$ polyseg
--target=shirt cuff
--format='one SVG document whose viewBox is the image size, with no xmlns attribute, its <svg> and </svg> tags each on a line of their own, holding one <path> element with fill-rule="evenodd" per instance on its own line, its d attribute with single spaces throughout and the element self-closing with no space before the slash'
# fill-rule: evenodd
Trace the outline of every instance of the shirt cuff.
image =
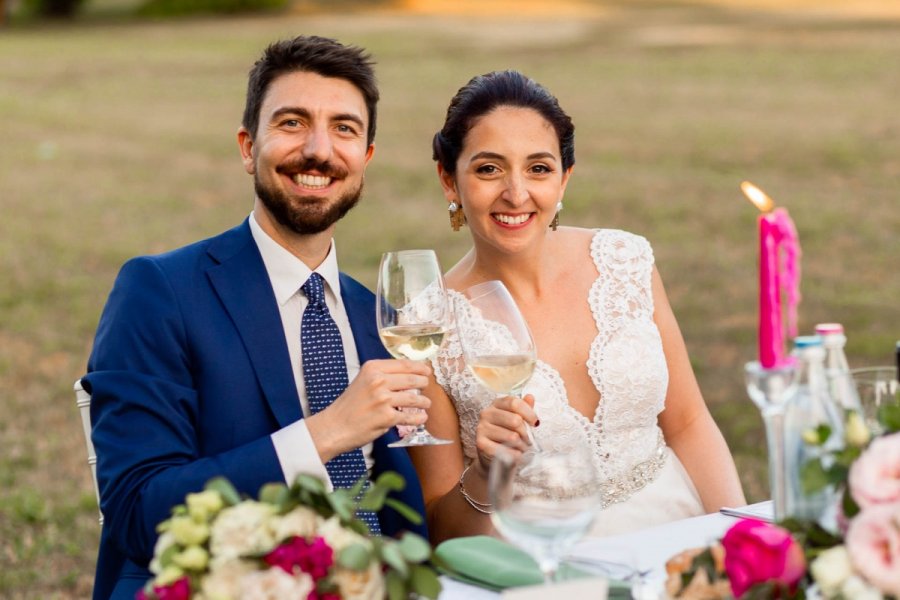
<svg viewBox="0 0 900 600">
<path fill-rule="evenodd" d="M 271 437 L 283 474 L 288 485 L 292 485 L 298 474 L 303 473 L 320 477 L 325 483 L 327 490 L 331 491 L 333 487 L 325 467 L 320 458 L 304 420 L 301 419 L 273 433 Z"/>
</svg>

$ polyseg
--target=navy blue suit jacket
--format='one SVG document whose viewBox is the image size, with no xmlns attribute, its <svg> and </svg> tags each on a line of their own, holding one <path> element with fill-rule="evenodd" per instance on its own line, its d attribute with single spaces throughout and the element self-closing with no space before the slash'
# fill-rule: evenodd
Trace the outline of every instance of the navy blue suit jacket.
<svg viewBox="0 0 900 600">
<path fill-rule="evenodd" d="M 101 318 L 83 386 L 92 394 L 91 414 L 102 510 L 105 518 L 100 545 L 93 598 L 132 598 L 150 576 L 147 568 L 157 536 L 155 528 L 189 492 L 199 491 L 214 476 L 224 475 L 244 494 L 255 496 L 264 483 L 285 480 L 269 434 L 302 418 L 301 410 L 277 303 L 260 254 L 246 222 L 216 237 L 162 255 L 131 259 L 121 269 Z M 379 339 L 375 323 L 373 294 L 358 282 L 341 273 L 341 292 L 361 362 L 389 357 Z M 396 497 L 425 515 L 420 486 L 406 451 L 385 446 L 397 436 L 393 428 L 374 443 L 375 476 L 388 469 L 401 473 L 408 487 Z M 388 509 L 381 516 L 382 531 L 389 536 L 407 528 L 425 535 L 424 526 L 415 526 Z"/>
</svg>

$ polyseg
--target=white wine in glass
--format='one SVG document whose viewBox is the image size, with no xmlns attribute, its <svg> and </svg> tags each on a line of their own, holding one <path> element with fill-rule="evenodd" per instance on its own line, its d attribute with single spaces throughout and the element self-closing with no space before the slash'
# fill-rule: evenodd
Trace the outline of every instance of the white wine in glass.
<svg viewBox="0 0 900 600">
<path fill-rule="evenodd" d="M 437 354 L 448 329 L 450 321 L 450 310 L 437 258 L 433 250 L 405 250 L 385 253 L 380 263 L 376 301 L 376 318 L 380 337 L 385 347 L 394 358 L 418 361 L 428 361 Z M 391 443 L 389 447 L 403 447 L 448 444 L 452 441 L 436 438 L 429 433 L 424 425 L 420 425 L 411 433 L 397 442 Z"/>
<path fill-rule="evenodd" d="M 528 326 L 510 293 L 501 281 L 492 280 L 468 288 L 462 293 L 468 301 L 468 309 L 457 315 L 457 328 L 467 368 L 482 385 L 500 397 L 510 395 L 519 396 L 532 376 L 536 363 L 536 348 Z M 529 440 L 534 450 L 540 450 L 532 430 L 528 427 Z"/>
</svg>

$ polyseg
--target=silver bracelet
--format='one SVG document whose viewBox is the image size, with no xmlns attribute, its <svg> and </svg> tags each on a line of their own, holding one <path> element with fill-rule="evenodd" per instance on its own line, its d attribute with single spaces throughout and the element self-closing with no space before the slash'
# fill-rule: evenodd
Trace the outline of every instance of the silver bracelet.
<svg viewBox="0 0 900 600">
<path fill-rule="evenodd" d="M 492 504 L 480 502 L 471 497 L 465 488 L 464 483 L 464 479 L 471 466 L 471 464 L 465 468 L 460 477 L 458 483 L 459 492 L 472 508 L 483 514 L 491 514 L 494 512 Z"/>
</svg>

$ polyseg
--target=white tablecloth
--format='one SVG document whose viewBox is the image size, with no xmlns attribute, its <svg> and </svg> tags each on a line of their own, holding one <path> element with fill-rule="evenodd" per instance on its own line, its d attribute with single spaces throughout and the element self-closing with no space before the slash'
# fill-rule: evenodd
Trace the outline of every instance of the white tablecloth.
<svg viewBox="0 0 900 600">
<path fill-rule="evenodd" d="M 684 549 L 708 545 L 720 538 L 737 519 L 730 516 L 715 513 L 670 523 L 625 534 L 603 538 L 592 538 L 580 542 L 572 552 L 572 556 L 630 563 L 637 570 L 649 570 L 646 580 L 652 588 L 661 589 L 665 578 L 665 561 Z M 498 600 L 500 594 L 458 582 L 447 577 L 441 577 L 444 588 L 439 600 Z"/>
</svg>

